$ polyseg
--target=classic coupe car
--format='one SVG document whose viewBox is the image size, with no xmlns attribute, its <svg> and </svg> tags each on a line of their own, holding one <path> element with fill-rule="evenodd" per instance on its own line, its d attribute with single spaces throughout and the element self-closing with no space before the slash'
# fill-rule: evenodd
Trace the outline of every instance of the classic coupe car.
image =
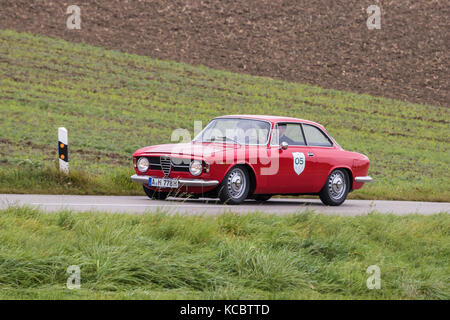
<svg viewBox="0 0 450 320">
<path fill-rule="evenodd" d="M 143 189 L 149 198 L 162 200 L 170 196 L 182 196 L 219 198 L 221 202 L 229 204 L 240 204 L 246 199 L 253 199 L 257 201 L 266 201 L 274 195 L 318 195 L 324 204 L 334 206 L 342 204 L 350 191 L 360 188 L 372 179 L 368 174 L 369 160 L 365 155 L 343 150 L 320 124 L 310 121 L 287 117 L 246 115 L 231 115 L 214 118 L 190 143 L 167 144 L 151 146 L 137 150 L 133 155 L 133 162 L 136 174 L 131 177 L 132 180 L 143 185 Z"/>
</svg>

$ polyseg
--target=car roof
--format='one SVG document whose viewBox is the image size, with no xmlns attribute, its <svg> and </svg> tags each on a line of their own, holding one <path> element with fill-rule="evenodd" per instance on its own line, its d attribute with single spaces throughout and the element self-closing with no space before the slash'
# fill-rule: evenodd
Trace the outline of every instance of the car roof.
<svg viewBox="0 0 450 320">
<path fill-rule="evenodd" d="M 273 123 L 282 122 L 300 122 L 308 124 L 312 124 L 320 127 L 323 128 L 323 126 L 318 123 L 308 120 L 290 117 L 279 116 L 263 115 L 223 115 L 225 116 L 220 116 L 215 118 L 215 119 L 226 118 L 237 118 L 248 119 L 261 120 L 268 121 Z"/>
</svg>

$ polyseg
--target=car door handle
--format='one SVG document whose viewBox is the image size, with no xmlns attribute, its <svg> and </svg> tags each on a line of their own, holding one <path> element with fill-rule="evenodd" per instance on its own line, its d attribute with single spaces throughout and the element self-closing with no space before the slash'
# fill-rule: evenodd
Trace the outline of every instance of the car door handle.
<svg viewBox="0 0 450 320">
<path fill-rule="evenodd" d="M 310 157 L 314 157 L 314 153 L 310 152 L 308 152 L 308 156 Z"/>
</svg>

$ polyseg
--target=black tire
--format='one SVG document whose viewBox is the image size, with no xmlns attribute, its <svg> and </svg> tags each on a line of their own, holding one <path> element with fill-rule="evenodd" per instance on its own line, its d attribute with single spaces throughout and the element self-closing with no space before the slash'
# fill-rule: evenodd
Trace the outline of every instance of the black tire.
<svg viewBox="0 0 450 320">
<path fill-rule="evenodd" d="M 343 169 L 337 169 L 332 171 L 327 179 L 325 184 L 319 194 L 320 199 L 325 205 L 334 206 L 339 206 L 345 201 L 349 191 L 350 183 L 348 173 Z"/>
<path fill-rule="evenodd" d="M 273 196 L 270 194 L 256 194 L 258 195 L 254 195 L 253 198 L 255 200 L 258 202 L 264 202 L 270 199 Z"/>
<path fill-rule="evenodd" d="M 243 166 L 238 165 L 229 170 L 220 184 L 219 189 L 218 195 L 221 202 L 226 204 L 235 205 L 242 203 L 247 197 L 250 189 L 250 182 L 249 175 L 247 169 Z"/>
<path fill-rule="evenodd" d="M 170 192 L 163 192 L 155 190 L 150 189 L 143 185 L 144 192 L 145 192 L 147 196 L 151 199 L 158 200 L 164 200 L 168 197 L 169 193 Z"/>
</svg>

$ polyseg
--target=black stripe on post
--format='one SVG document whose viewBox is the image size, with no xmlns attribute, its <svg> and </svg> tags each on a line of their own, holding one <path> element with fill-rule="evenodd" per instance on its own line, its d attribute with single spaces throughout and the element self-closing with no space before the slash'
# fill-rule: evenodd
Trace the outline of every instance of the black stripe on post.
<svg viewBox="0 0 450 320">
<path fill-rule="evenodd" d="M 66 162 L 68 162 L 69 161 L 68 156 L 68 146 L 65 144 L 59 141 L 58 140 L 58 144 L 59 158 L 60 159 Z"/>
</svg>

